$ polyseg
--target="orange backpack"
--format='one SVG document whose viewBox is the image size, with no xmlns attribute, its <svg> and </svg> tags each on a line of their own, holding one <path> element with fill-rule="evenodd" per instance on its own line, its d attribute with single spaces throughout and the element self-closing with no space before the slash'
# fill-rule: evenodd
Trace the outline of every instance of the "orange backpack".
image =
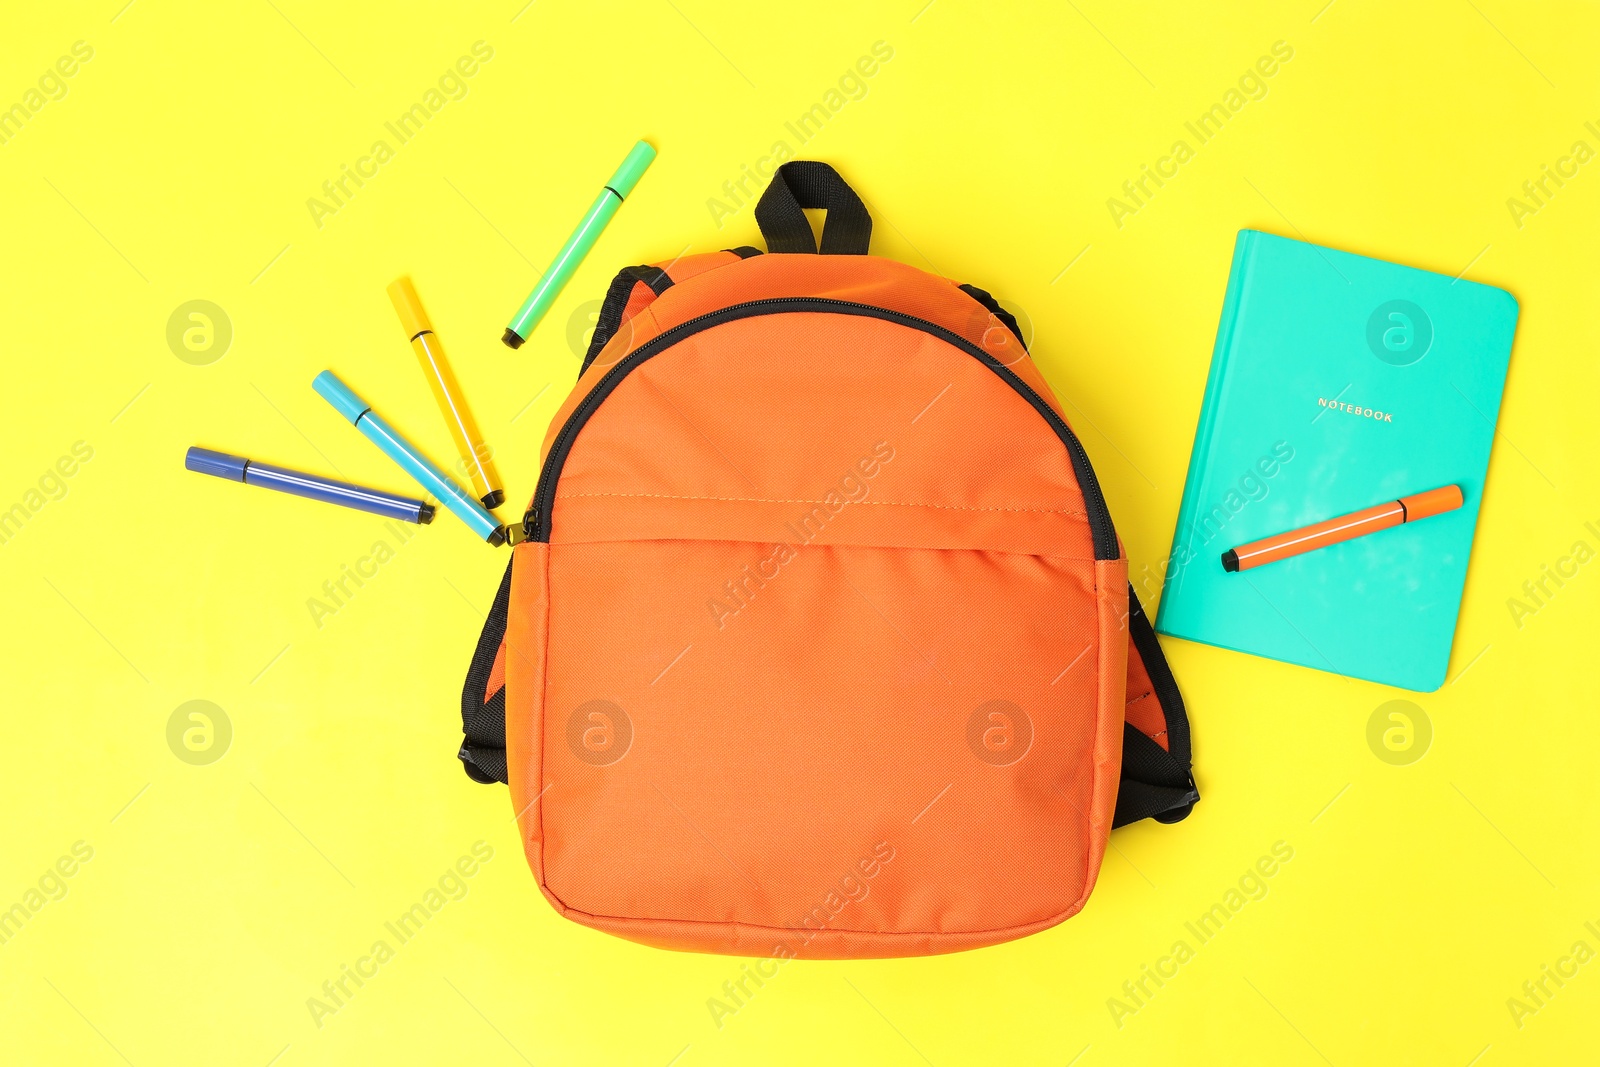
<svg viewBox="0 0 1600 1067">
<path fill-rule="evenodd" d="M 508 782 L 527 858 L 548 901 L 567 918 L 652 946 L 783 959 L 915 956 L 988 945 L 1045 929 L 1079 912 L 1094 884 L 1110 828 L 1148 817 L 1175 823 L 1197 802 L 1184 706 L 1149 623 L 1127 581 L 1127 564 L 1089 459 L 1024 347 L 1014 319 L 986 293 L 868 253 L 871 222 L 864 204 L 827 164 L 797 160 L 781 167 L 754 211 L 769 253 L 746 247 L 623 270 L 608 292 L 578 382 L 548 429 L 539 484 L 465 681 L 461 757 L 474 780 Z M 825 208 L 820 252 L 803 208 Z"/>
</svg>

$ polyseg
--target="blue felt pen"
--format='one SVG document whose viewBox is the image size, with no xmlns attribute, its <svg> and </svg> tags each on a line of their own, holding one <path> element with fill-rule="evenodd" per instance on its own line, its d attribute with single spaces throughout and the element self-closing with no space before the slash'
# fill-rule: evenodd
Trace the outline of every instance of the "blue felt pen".
<svg viewBox="0 0 1600 1067">
<path fill-rule="evenodd" d="M 330 371 L 324 370 L 314 379 L 312 388 L 392 460 L 488 543 L 497 546 L 506 541 L 506 529 L 484 508 L 395 430 L 364 401 Z"/>
<path fill-rule="evenodd" d="M 435 513 L 434 506 L 423 501 L 324 477 L 295 471 L 200 447 L 190 447 L 186 453 L 185 465 L 188 470 L 343 506 L 386 517 L 419 524 L 431 523 Z"/>
</svg>

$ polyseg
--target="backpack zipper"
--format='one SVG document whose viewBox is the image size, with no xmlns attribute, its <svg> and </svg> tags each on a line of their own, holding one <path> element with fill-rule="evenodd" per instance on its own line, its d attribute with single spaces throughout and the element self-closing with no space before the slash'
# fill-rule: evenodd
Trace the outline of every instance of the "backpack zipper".
<svg viewBox="0 0 1600 1067">
<path fill-rule="evenodd" d="M 640 364 L 688 336 L 723 323 L 769 314 L 815 312 L 853 315 L 890 321 L 937 337 L 975 357 L 1033 405 L 1068 449 L 1085 503 L 1096 559 L 1117 559 L 1121 553 L 1104 495 L 1083 446 L 1066 422 L 1028 384 L 990 354 L 960 335 L 929 321 L 895 311 L 857 302 L 815 297 L 779 297 L 741 303 L 699 316 L 666 330 L 613 365 L 580 402 L 556 436 L 546 458 L 532 502 L 522 521 L 526 540 L 549 542 L 550 519 L 556 484 L 576 434 L 621 380 Z"/>
</svg>

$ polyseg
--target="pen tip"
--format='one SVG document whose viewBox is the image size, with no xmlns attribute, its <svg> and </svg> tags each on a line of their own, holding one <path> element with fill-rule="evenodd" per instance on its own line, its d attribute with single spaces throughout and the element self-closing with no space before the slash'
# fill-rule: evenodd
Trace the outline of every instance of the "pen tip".
<svg viewBox="0 0 1600 1067">
<path fill-rule="evenodd" d="M 424 502 L 419 509 L 417 522 L 424 525 L 429 524 L 434 520 L 436 510 L 434 505 Z"/>
<path fill-rule="evenodd" d="M 502 504 L 505 499 L 504 491 L 500 489 L 495 489 L 481 498 L 481 502 L 486 509 L 492 510 Z"/>
<path fill-rule="evenodd" d="M 514 350 L 518 348 L 524 343 L 524 339 L 513 330 L 508 327 L 503 334 L 502 341 L 506 346 Z"/>
<path fill-rule="evenodd" d="M 1239 571 L 1239 561 L 1236 552 L 1231 549 L 1222 553 L 1221 560 L 1224 570 L 1231 573 Z"/>
</svg>

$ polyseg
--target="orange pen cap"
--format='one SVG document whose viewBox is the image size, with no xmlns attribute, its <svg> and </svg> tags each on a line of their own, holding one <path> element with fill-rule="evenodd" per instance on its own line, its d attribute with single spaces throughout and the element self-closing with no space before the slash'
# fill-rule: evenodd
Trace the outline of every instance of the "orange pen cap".
<svg viewBox="0 0 1600 1067">
<path fill-rule="evenodd" d="M 1409 522 L 1447 512 L 1461 507 L 1464 499 L 1461 489 L 1454 484 L 1400 498 L 1399 502 L 1405 510 L 1405 521 Z"/>
</svg>

